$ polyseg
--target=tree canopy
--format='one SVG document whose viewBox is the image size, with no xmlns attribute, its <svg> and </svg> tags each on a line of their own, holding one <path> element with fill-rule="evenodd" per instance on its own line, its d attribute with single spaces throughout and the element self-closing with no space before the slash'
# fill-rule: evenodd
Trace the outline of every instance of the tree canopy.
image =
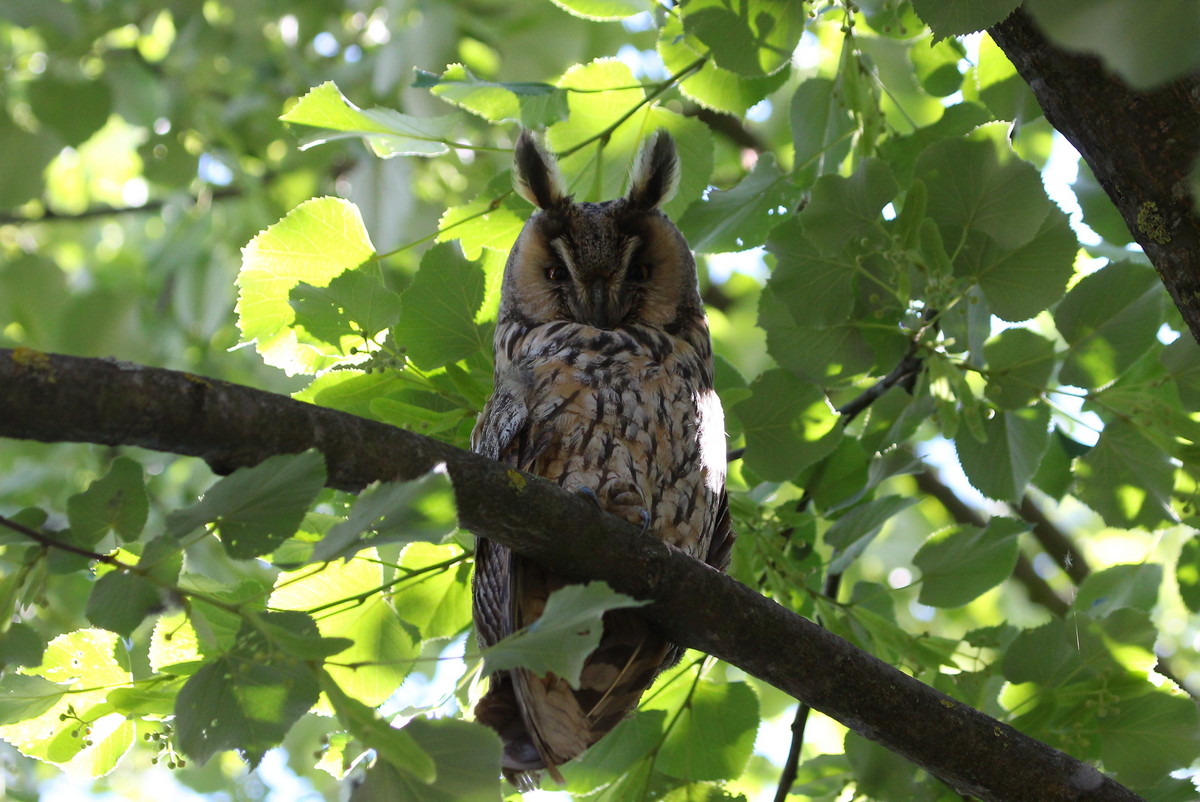
<svg viewBox="0 0 1200 802">
<path fill-rule="evenodd" d="M 1200 751 L 1200 540 L 1200 412 L 1200 169 L 1200 14 L 1191 2 L 1067 1 L 551 0 L 90 2 L 0 0 L 0 423 L 0 744 L 7 797 L 33 800 L 50 783 L 138 797 L 154 786 L 251 799 L 289 783 L 324 798 L 443 800 L 520 798 L 499 779 L 499 740 L 469 714 L 487 673 L 516 664 L 576 677 L 604 610 L 636 604 L 690 652 L 649 691 L 637 713 L 565 771 L 564 795 L 595 800 L 1193 799 Z M 662 127 L 675 138 L 684 168 L 679 194 L 664 207 L 697 252 L 729 434 L 731 508 L 739 538 L 727 580 L 546 484 L 463 452 L 492 382 L 491 338 L 505 257 L 530 208 L 510 187 L 511 148 L 521 127 L 542 131 L 578 200 L 619 196 L 640 141 Z M 538 626 L 479 654 L 469 622 L 472 532 L 495 538 L 584 582 L 555 596 Z"/>
</svg>

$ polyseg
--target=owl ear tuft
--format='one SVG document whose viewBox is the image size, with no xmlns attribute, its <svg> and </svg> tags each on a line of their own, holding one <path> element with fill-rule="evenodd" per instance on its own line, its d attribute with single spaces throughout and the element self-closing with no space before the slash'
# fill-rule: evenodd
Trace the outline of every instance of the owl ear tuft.
<svg viewBox="0 0 1200 802">
<path fill-rule="evenodd" d="M 512 175 L 514 189 L 529 202 L 542 209 L 549 209 L 569 202 L 570 198 L 564 191 L 564 184 L 555 159 L 547 152 L 534 134 L 528 130 L 522 130 L 515 145 Z"/>
<path fill-rule="evenodd" d="M 648 210 L 657 208 L 671 199 L 677 190 L 680 178 L 680 166 L 674 141 L 665 129 L 659 129 L 643 143 L 634 162 L 630 177 L 630 187 L 627 198 L 637 207 Z"/>
</svg>

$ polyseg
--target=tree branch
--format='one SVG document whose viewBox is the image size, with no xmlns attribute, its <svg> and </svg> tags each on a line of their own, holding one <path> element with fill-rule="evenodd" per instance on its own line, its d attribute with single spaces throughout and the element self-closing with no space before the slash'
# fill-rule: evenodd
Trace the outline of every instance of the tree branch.
<svg viewBox="0 0 1200 802">
<path fill-rule="evenodd" d="M 76 222 L 99 217 L 110 217 L 123 215 L 152 214 L 159 214 L 167 204 L 175 200 L 176 196 L 151 199 L 137 206 L 121 207 L 97 206 L 73 213 L 63 213 L 47 210 L 35 217 L 0 212 L 0 225 L 26 225 L 57 222 Z M 218 188 L 206 193 L 209 200 L 220 200 L 242 196 L 244 189 L 235 186 Z M 197 202 L 198 198 L 192 197 L 187 199 L 193 203 Z"/>
<path fill-rule="evenodd" d="M 203 458 L 219 472 L 257 463 L 269 455 L 317 448 L 325 454 L 330 486 L 354 491 L 375 480 L 411 479 L 444 462 L 455 486 L 461 525 L 570 577 L 602 579 L 619 591 L 656 602 L 646 611 L 668 638 L 731 663 L 916 763 L 961 792 L 987 800 L 1136 800 L 1140 798 L 1095 769 L 929 687 L 661 541 L 642 536 L 638 527 L 596 510 L 590 502 L 543 479 L 516 472 L 484 458 L 393 427 L 253 389 L 187 374 L 111 361 L 52 355 L 26 349 L 0 351 L 0 436 L 51 442 L 69 441 L 138 446 Z"/>
<path fill-rule="evenodd" d="M 1189 187 L 1189 177 L 1200 151 L 1200 76 L 1193 75 L 1147 92 L 1136 92 L 1106 69 L 1096 57 L 1067 52 L 1048 41 L 1025 11 L 1019 9 L 988 31 L 1031 88 L 1048 121 L 1069 140 L 1082 155 L 1156 269 L 1194 337 L 1200 342 L 1200 220 Z"/>
</svg>

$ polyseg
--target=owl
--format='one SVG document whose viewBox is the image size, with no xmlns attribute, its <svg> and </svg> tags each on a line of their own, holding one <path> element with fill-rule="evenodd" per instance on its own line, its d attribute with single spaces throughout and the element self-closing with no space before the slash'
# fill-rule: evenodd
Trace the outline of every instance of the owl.
<svg viewBox="0 0 1200 802">
<path fill-rule="evenodd" d="M 473 429 L 472 450 L 512 467 L 547 478 L 719 570 L 726 568 L 733 540 L 725 488 L 726 458 L 723 411 L 713 388 L 712 348 L 693 257 L 683 236 L 660 209 L 676 190 L 680 171 L 674 141 L 661 130 L 645 142 L 633 164 L 625 196 L 601 203 L 577 202 L 567 193 L 555 161 L 528 131 L 521 134 L 514 149 L 514 189 L 538 208 L 523 228 L 506 262 L 495 339 L 495 389 Z M 539 676 L 524 668 L 495 673 L 475 712 L 477 719 L 496 730 L 504 741 L 503 772 L 521 791 L 536 787 L 542 770 L 561 781 L 557 766 L 581 754 L 628 715 L 658 673 L 678 660 L 680 651 L 635 610 L 607 612 L 599 646 L 586 660 L 578 689 L 555 675 Z M 550 594 L 567 583 L 561 577 L 487 539 L 477 538 L 472 600 L 478 637 L 484 647 L 538 620 Z"/>
</svg>

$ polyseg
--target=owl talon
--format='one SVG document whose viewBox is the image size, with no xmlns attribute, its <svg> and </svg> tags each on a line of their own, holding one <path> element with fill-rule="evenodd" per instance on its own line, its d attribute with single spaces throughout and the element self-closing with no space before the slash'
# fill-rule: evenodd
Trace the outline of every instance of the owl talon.
<svg viewBox="0 0 1200 802">
<path fill-rule="evenodd" d="M 649 511 L 645 509 L 641 509 L 638 511 L 642 526 L 640 534 L 644 535 L 649 532 L 651 523 L 651 516 Z"/>
<path fill-rule="evenodd" d="M 576 494 L 588 500 L 598 508 L 600 508 L 601 504 L 598 496 L 592 488 L 586 486 L 576 489 Z"/>
</svg>

